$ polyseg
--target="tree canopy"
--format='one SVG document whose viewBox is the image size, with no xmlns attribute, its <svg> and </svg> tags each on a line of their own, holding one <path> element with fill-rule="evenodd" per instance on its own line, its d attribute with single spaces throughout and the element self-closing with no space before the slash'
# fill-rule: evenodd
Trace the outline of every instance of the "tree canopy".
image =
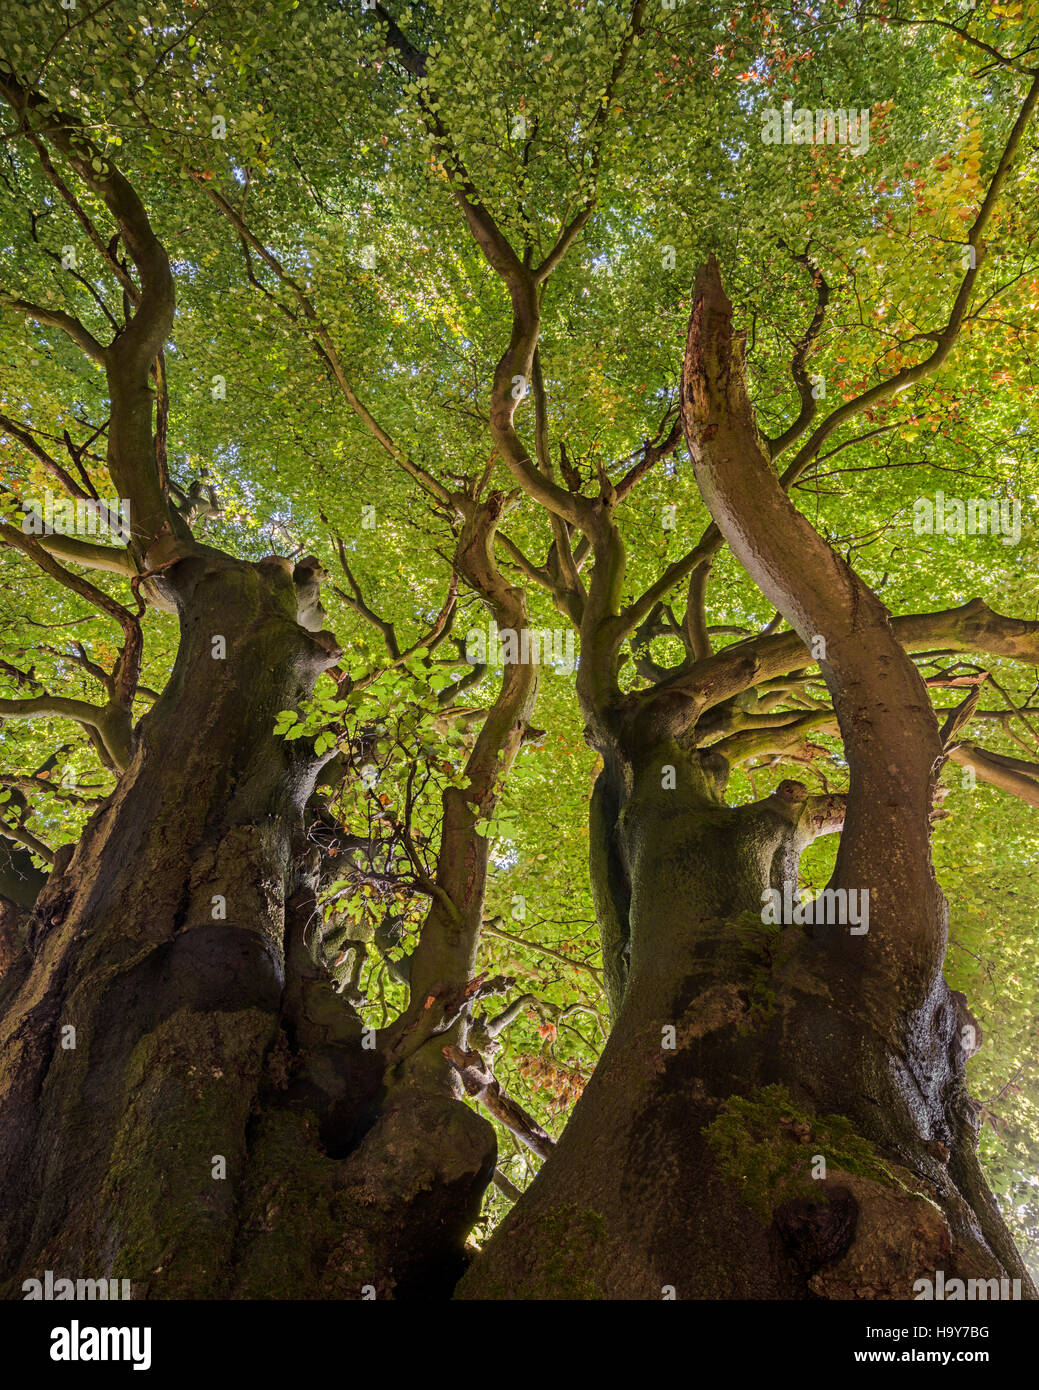
<svg viewBox="0 0 1039 1390">
<path fill-rule="evenodd" d="M 839 593 L 847 566 L 887 611 L 936 712 L 933 859 L 950 910 L 946 978 L 968 998 L 982 1044 L 969 1064 L 985 1177 L 1034 1276 L 1039 1270 L 1039 940 L 1039 649 L 1037 373 L 1039 5 L 827 1 L 693 4 L 688 0 L 268 1 L 254 5 L 76 0 L 66 9 L 13 0 L 0 20 L 0 445 L 3 509 L 0 597 L 0 844 L 7 844 L 3 894 L 26 909 L 131 765 L 136 725 L 172 681 L 180 636 L 161 578 L 191 544 L 255 563 L 280 554 L 301 589 L 313 572 L 314 633 L 336 635 L 312 693 L 274 716 L 277 737 L 312 749 L 338 858 L 314 830 L 310 847 L 336 861 L 316 895 L 324 967 L 366 1025 L 404 1039 L 451 948 L 425 930 L 431 908 L 453 902 L 473 863 L 454 855 L 451 789 L 471 812 L 489 858 L 472 981 L 487 1013 L 452 1058 L 472 1107 L 496 1125 L 499 1157 L 470 1242 L 482 1247 L 556 1146 L 609 1038 L 629 966 L 595 882 L 595 781 L 643 710 L 696 709 L 695 748 L 709 752 L 725 805 L 745 808 L 803 782 L 818 821 L 800 863 L 800 884 L 817 891 L 831 879 L 852 751 L 818 651 L 780 610 L 771 546 L 812 586 L 813 550 L 775 499 L 752 526 L 682 391 L 696 376 L 696 306 L 732 316 L 734 357 L 718 360 L 719 382 L 745 375 L 762 467 L 835 559 L 819 589 Z M 31 525 L 49 505 L 125 498 L 133 537 Z M 144 423 L 123 420 L 111 363 L 134 350 L 146 361 L 152 396 Z M 495 648 L 494 633 L 528 626 L 554 635 L 552 657 L 527 666 Z M 154 436 L 155 482 L 127 481 L 128 429 Z M 797 139 L 799 114 L 832 118 L 831 137 Z M 904 763 L 885 773 L 896 801 Z"/>
</svg>

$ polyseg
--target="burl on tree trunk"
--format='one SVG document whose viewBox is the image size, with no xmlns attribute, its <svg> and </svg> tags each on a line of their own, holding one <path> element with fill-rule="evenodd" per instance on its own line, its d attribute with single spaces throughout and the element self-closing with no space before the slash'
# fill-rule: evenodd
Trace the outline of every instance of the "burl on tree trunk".
<svg viewBox="0 0 1039 1390">
<path fill-rule="evenodd" d="M 684 371 L 684 425 L 698 484 L 725 541 L 807 646 L 823 637 L 821 668 L 831 693 L 851 772 L 848 798 L 809 796 L 801 783 L 783 783 L 771 797 L 743 807 L 724 804 L 725 769 L 716 753 L 699 750 L 697 722 L 711 698 L 693 676 L 652 700 L 600 695 L 586 680 L 582 697 L 590 736 L 605 760 L 591 810 L 592 869 L 616 1022 L 603 1056 L 553 1154 L 458 1288 L 459 1297 L 905 1299 L 920 1278 L 1020 1279 L 1024 1298 L 1036 1293 L 981 1175 L 976 1153 L 977 1109 L 965 1090 L 964 1067 L 978 1036 L 964 1000 L 945 984 L 946 908 L 930 863 L 930 811 L 942 754 L 936 721 L 920 676 L 894 635 L 885 608 L 789 502 L 760 444 L 746 389 L 743 349 L 714 261 L 698 276 Z M 868 930 L 766 921 L 763 894 L 796 886 L 799 855 L 813 838 L 844 825 L 830 890 L 868 895 Z"/>
</svg>

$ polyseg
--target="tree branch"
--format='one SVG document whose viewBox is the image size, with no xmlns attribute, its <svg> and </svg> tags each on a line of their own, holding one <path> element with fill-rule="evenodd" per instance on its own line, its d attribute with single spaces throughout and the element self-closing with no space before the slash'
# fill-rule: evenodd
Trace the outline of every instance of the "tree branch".
<svg viewBox="0 0 1039 1390">
<path fill-rule="evenodd" d="M 886 1010 L 897 997 L 903 1007 L 924 998 L 945 955 L 945 917 L 930 858 L 930 817 L 935 776 L 941 753 L 937 722 L 920 675 L 894 634 L 885 607 L 796 509 L 775 475 L 758 435 L 747 392 L 742 341 L 732 330 L 732 307 L 724 291 L 717 262 L 712 258 L 697 276 L 683 375 L 683 419 L 697 483 L 715 522 L 746 571 L 808 646 L 823 644 L 820 666 L 831 693 L 850 770 L 848 814 L 833 876 L 834 886 L 869 890 L 872 898 L 870 940 L 881 943 L 863 964 L 863 984 L 873 1005 Z"/>
<path fill-rule="evenodd" d="M 1030 763 L 1000 755 L 981 748 L 973 742 L 963 742 L 949 749 L 948 755 L 951 760 L 962 766 L 972 767 L 979 779 L 1026 802 L 1030 805 L 1039 808 L 1039 763 Z"/>
<path fill-rule="evenodd" d="M 902 369 L 886 380 L 876 384 L 836 409 L 815 429 L 781 476 L 784 488 L 791 487 L 828 437 L 846 421 L 880 403 L 936 371 L 950 355 L 967 312 L 971 294 L 985 258 L 985 248 L 981 239 L 989 223 L 1039 99 L 1039 73 L 1036 73 L 1007 140 L 979 211 L 967 235 L 965 246 L 974 250 L 974 265 L 964 274 L 944 327 L 927 335 L 935 341 L 934 351 L 920 363 Z"/>
</svg>

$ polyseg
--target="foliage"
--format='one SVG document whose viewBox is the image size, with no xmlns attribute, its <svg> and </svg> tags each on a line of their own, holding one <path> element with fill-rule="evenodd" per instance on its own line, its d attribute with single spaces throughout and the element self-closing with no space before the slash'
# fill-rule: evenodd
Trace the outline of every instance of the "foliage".
<svg viewBox="0 0 1039 1390">
<path fill-rule="evenodd" d="M 168 366 L 170 477 L 183 488 L 204 475 L 224 503 L 204 537 L 241 558 L 316 552 L 335 574 L 338 536 L 371 610 L 419 644 L 440 610 L 458 523 L 428 500 L 347 403 L 314 344 L 320 327 L 396 451 L 445 485 L 514 486 L 487 433 L 491 380 L 509 333 L 505 293 L 469 235 L 454 197 L 467 169 L 483 205 L 535 265 L 593 190 L 595 211 L 543 294 L 540 352 L 548 433 L 588 489 L 600 476 L 616 484 L 673 415 L 696 266 L 710 250 L 719 255 L 747 337 L 752 389 L 761 430 L 778 437 L 798 413 L 790 358 L 812 317 L 819 275 L 831 296 L 806 362 L 833 405 L 925 356 L 961 279 L 966 229 L 978 213 L 1021 95 L 1020 73 L 992 63 L 937 24 L 952 7 L 930 6 L 917 27 L 862 17 L 851 4 L 653 4 L 618 83 L 609 82 L 629 25 L 630 9 L 611 0 L 484 0 L 389 7 L 429 63 L 417 76 L 387 41 L 387 12 L 321 0 L 183 6 L 170 0 L 67 10 L 15 0 L 0 19 L 0 52 L 60 108 L 67 104 L 142 195 L 173 261 L 178 305 Z M 1035 617 L 1039 462 L 1034 411 L 1039 294 L 1034 228 L 1039 164 L 1033 128 L 987 234 L 982 280 L 955 351 L 934 375 L 881 402 L 815 452 L 791 489 L 797 504 L 895 614 L 941 610 L 981 595 L 997 611 Z M 492 808 L 474 807 L 493 850 L 478 970 L 508 976 L 538 1000 L 511 1025 L 494 1070 L 503 1087 L 557 1138 L 601 1051 L 608 1025 L 587 869 L 588 804 L 598 764 L 585 742 L 570 675 L 543 671 L 534 721 L 544 734 L 524 745 Z M 323 888 L 324 921 L 367 939 L 389 915 L 400 920 L 394 965 L 413 943 L 427 905 L 420 885 L 435 872 L 444 789 L 456 787 L 503 672 L 478 672 L 449 718 L 441 697 L 471 669 L 463 654 L 423 645 L 388 657 L 345 589 L 326 583 L 322 601 L 347 657 L 305 706 L 276 715 L 285 741 L 304 739 L 340 774 L 328 804 L 343 833 L 391 845 L 384 882 L 346 871 Z M 935 859 L 951 908 L 950 982 L 966 992 L 986 1034 L 971 1080 L 983 1102 L 985 1169 L 1018 1236 L 1036 1258 L 1039 1100 L 1034 812 L 994 789 L 965 787 L 952 764 Z M 71 312 L 102 336 L 114 290 L 101 256 L 30 151 L 8 140 L 0 164 L 0 292 Z M 0 697 L 16 700 L 45 692 L 96 702 L 120 643 L 110 619 L 7 548 L 0 591 Z M 107 405 L 102 376 L 57 327 L 0 312 L 0 415 L 26 424 L 58 455 L 69 441 L 92 488 L 110 495 L 102 444 Z M 32 835 L 51 850 L 73 839 L 116 780 L 76 722 L 4 721 L 0 784 L 30 789 Z M 650 470 L 618 510 L 628 561 L 620 603 L 636 600 L 710 523 L 681 446 Z M 988 697 L 968 733 L 996 752 L 1035 759 L 1034 670 L 987 657 Z M 762 110 L 787 100 L 806 106 L 870 108 L 870 148 L 763 144 Z M 1022 538 L 916 534 L 912 506 L 939 491 L 1022 503 Z M 840 740 L 823 730 L 805 758 L 783 755 L 733 769 L 729 802 L 757 800 L 795 770 L 821 791 L 847 787 Z M 717 646 L 759 632 L 774 615 L 758 589 L 726 550 L 709 580 L 710 632 Z M 6 512 L 56 486 L 54 472 L 0 421 Z M 137 717 L 167 684 L 176 654 L 176 619 L 148 608 Z M 971 34 L 995 47 L 1034 45 L 1035 14 L 1013 4 L 977 7 Z M 382 955 L 368 957 L 359 992 L 379 1024 L 404 1007 L 408 994 Z M 517 497 L 502 529 L 522 556 L 542 557 L 553 538 L 544 510 Z M 535 625 L 567 623 L 511 552 L 498 551 L 510 583 L 525 584 Z M 523 1188 L 540 1162 L 499 1126 L 502 1172 Z M 941 652 L 919 658 L 935 681 L 977 674 L 979 664 Z M 462 585 L 451 638 L 487 624 L 486 608 Z M 819 888 L 833 864 L 828 840 L 805 855 L 803 881 Z M 223 197 L 283 269 L 277 274 L 220 210 Z M 675 636 L 653 634 L 643 651 L 663 666 L 679 659 Z M 826 693 L 813 665 L 792 709 L 811 709 Z M 492 1188 L 476 1237 L 485 1237 L 509 1203 Z M 124 577 L 93 574 L 101 591 L 128 602 Z M 621 681 L 628 691 L 646 684 L 629 650 Z M 533 439 L 535 401 L 522 399 L 516 425 Z M 934 687 L 940 710 L 959 702 L 954 687 Z M 90 217 L 104 218 L 98 197 L 80 193 Z M 302 312 L 289 279 L 306 292 L 314 319 Z M 454 161 L 430 125 L 450 131 Z"/>
</svg>

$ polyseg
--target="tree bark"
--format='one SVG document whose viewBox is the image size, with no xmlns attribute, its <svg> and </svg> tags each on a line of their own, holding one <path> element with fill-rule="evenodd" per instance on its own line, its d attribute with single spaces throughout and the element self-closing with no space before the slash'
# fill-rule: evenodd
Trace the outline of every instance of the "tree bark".
<svg viewBox="0 0 1039 1390">
<path fill-rule="evenodd" d="M 277 710 L 296 706 L 339 653 L 331 636 L 299 627 L 291 568 L 284 562 L 244 564 L 198 546 L 163 575 L 179 610 L 182 642 L 168 688 L 135 730 L 130 764 L 109 800 L 95 813 L 71 856 L 62 852 L 29 923 L 29 948 L 17 955 L 0 988 L 0 1292 L 18 1297 L 22 1281 L 49 1269 L 65 1277 L 128 1277 L 136 1297 L 359 1297 L 365 1284 L 387 1297 L 449 1289 L 463 1266 L 463 1243 L 495 1164 L 491 1127 L 448 1093 L 386 1086 L 386 1057 L 362 1045 L 361 1021 L 309 958 L 315 870 L 303 834 L 303 810 L 320 764 L 302 740 L 288 743 L 272 735 Z"/>
<path fill-rule="evenodd" d="M 707 780 L 677 747 L 663 744 L 645 762 L 609 836 L 630 867 L 630 911 L 630 965 L 618 1016 L 602 1058 L 552 1156 L 459 1286 L 460 1298 L 661 1298 L 670 1285 L 678 1298 L 885 1299 L 913 1297 L 913 1282 L 943 1268 L 947 1278 L 1021 1278 L 1025 1298 L 1035 1294 L 977 1166 L 977 1111 L 964 1086 L 964 1064 L 978 1033 L 964 1002 L 938 977 L 923 1007 L 889 1031 L 867 1008 L 833 944 L 842 927 L 765 926 L 762 921 L 762 891 L 782 884 L 813 832 L 813 809 L 796 783 L 755 805 L 730 809 L 712 797 Z M 678 768 L 678 786 L 661 790 L 661 769 Z"/>
<path fill-rule="evenodd" d="M 697 279 L 683 387 L 685 426 L 698 485 L 726 542 L 807 646 L 826 639 L 820 666 L 830 688 L 852 775 L 848 797 L 809 797 L 800 783 L 782 783 L 772 796 L 748 806 L 724 805 L 725 760 L 710 744 L 716 659 L 707 657 L 655 692 L 620 696 L 612 660 L 625 626 L 614 592 L 624 558 L 605 521 L 596 538 L 596 568 L 585 619 L 578 687 L 589 737 L 605 761 L 591 807 L 591 863 L 614 1026 L 602 1058 L 555 1150 L 457 1289 L 464 1298 L 906 1299 L 920 1278 L 1020 1280 L 1024 1298 L 1037 1295 L 981 1175 L 976 1153 L 978 1110 L 965 1089 L 964 1068 L 980 1033 L 963 1000 L 944 982 L 945 905 L 930 865 L 929 820 L 942 745 L 927 694 L 882 605 L 789 503 L 760 444 L 746 392 L 742 353 L 715 263 Z M 769 921 L 762 902 L 769 890 L 796 890 L 799 856 L 812 838 L 844 825 L 830 891 L 868 893 L 868 928 Z M 750 646 L 731 659 L 744 667 L 743 689 L 761 674 Z"/>
</svg>

